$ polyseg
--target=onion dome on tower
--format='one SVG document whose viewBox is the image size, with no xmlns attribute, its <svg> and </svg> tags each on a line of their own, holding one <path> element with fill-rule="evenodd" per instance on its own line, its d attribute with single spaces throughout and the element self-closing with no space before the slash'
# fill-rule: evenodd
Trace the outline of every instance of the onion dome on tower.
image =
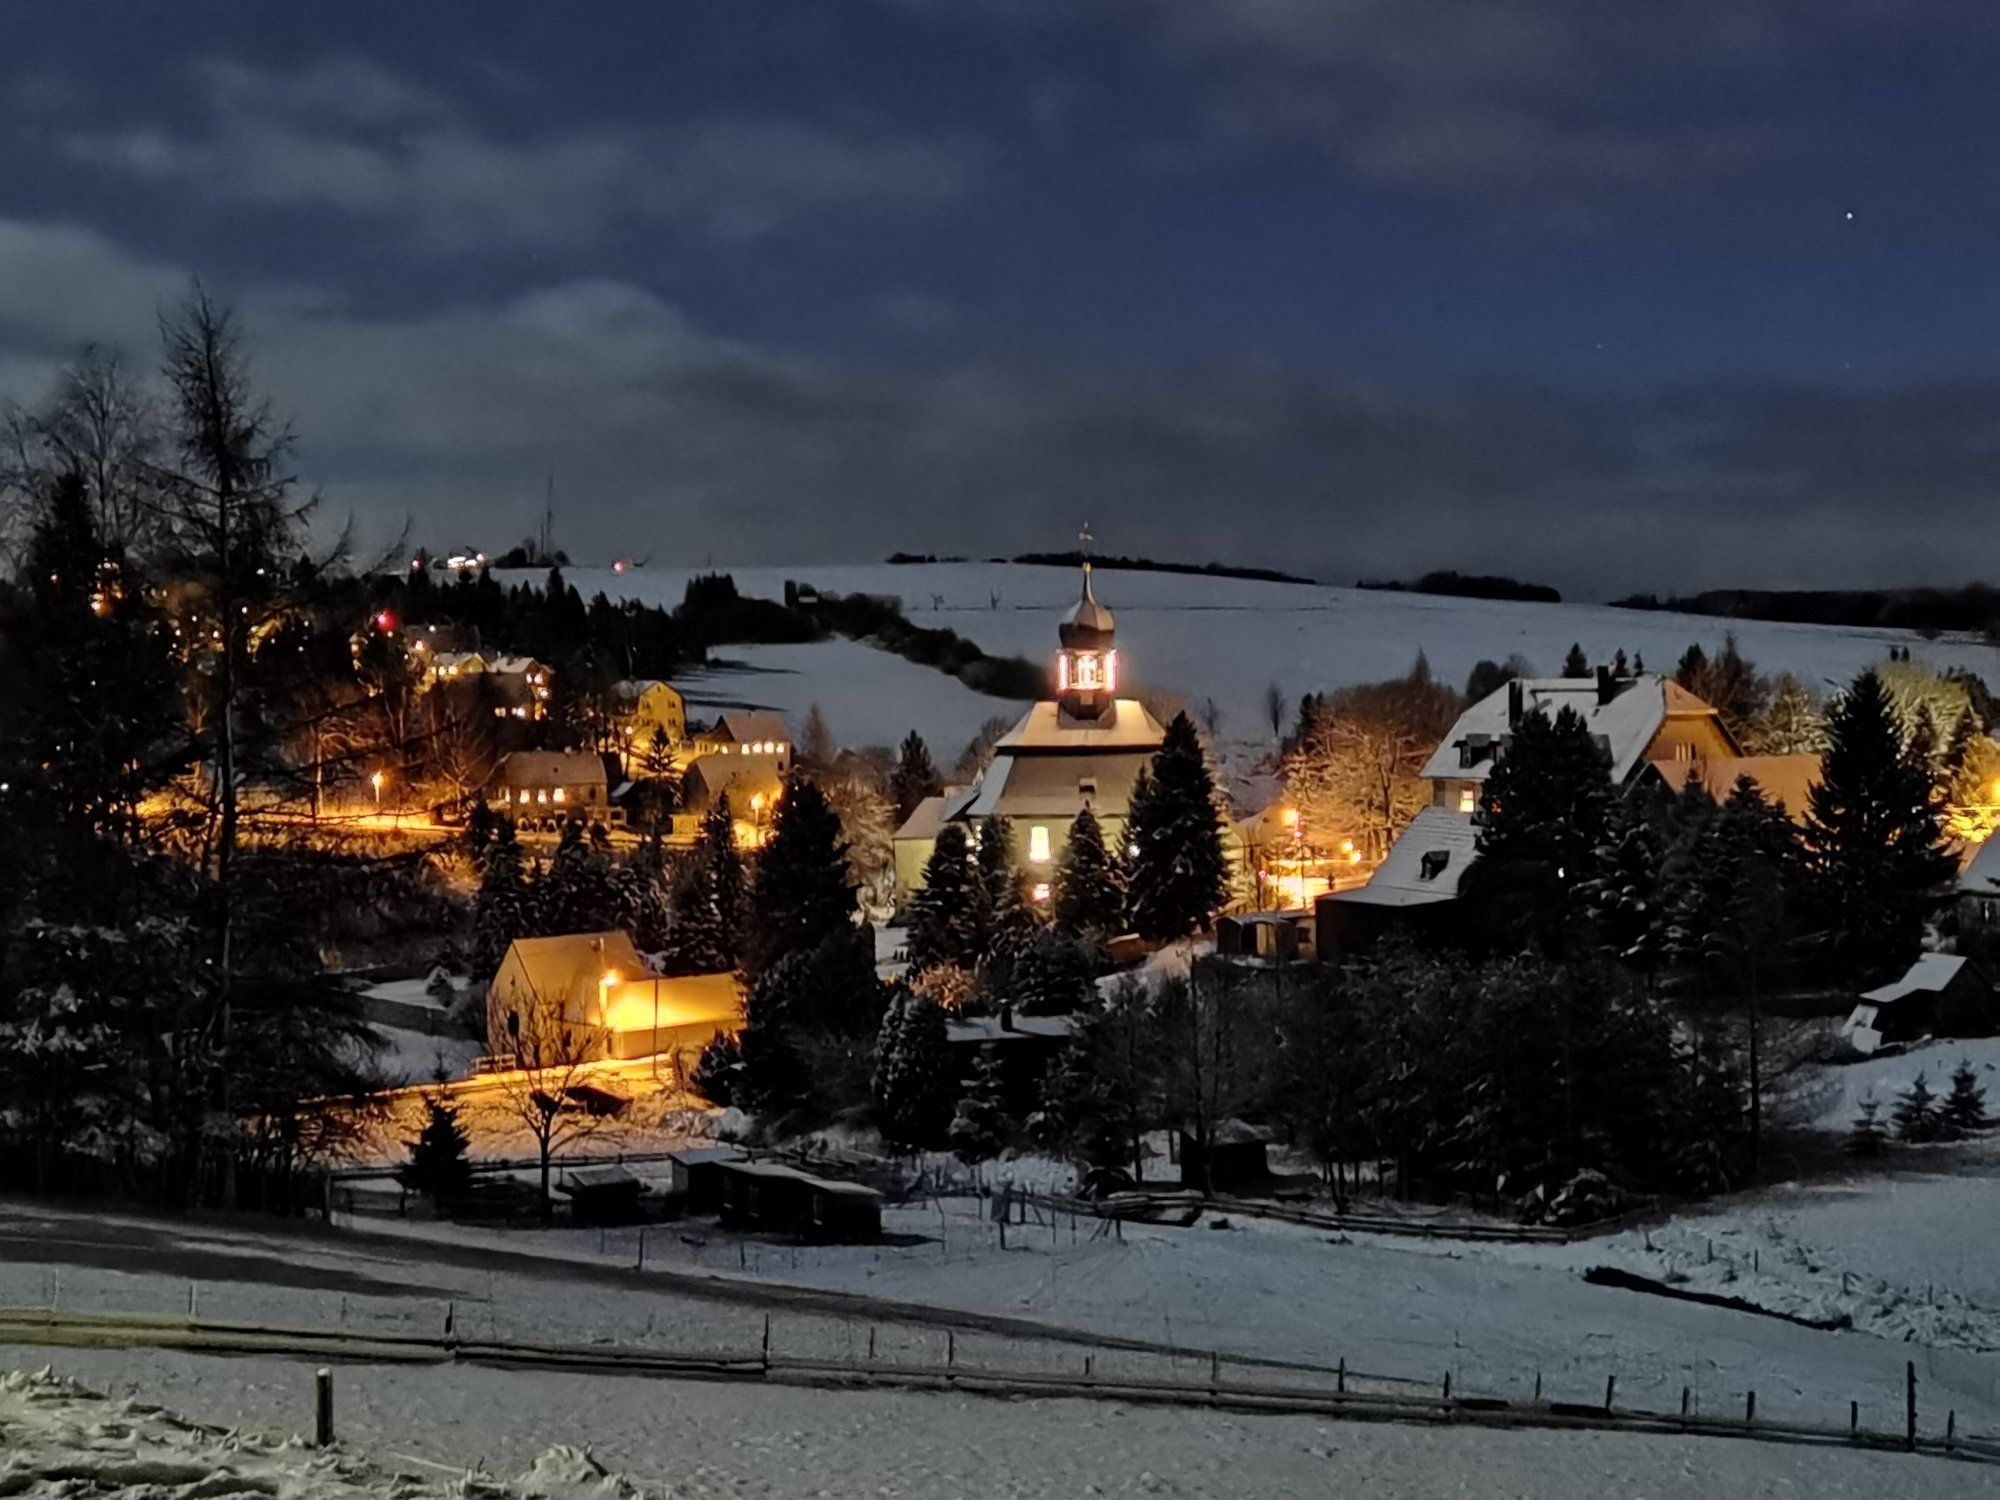
<svg viewBox="0 0 2000 1500">
<path fill-rule="evenodd" d="M 1060 648 L 1057 661 L 1057 699 L 1063 715 L 1082 720 L 1102 720 L 1110 716 L 1115 708 L 1118 672 L 1114 617 L 1093 595 L 1091 563 L 1084 561 L 1081 599 L 1059 627 Z"/>
</svg>

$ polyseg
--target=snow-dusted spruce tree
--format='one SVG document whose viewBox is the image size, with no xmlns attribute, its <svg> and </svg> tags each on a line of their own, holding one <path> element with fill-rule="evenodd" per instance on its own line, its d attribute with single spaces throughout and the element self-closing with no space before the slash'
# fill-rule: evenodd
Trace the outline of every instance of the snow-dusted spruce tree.
<svg viewBox="0 0 2000 1500">
<path fill-rule="evenodd" d="M 1091 997 L 1092 963 L 1082 943 L 1053 927 L 1039 929 L 1015 959 L 1004 994 L 1023 1015 L 1069 1015 L 1084 1007 Z"/>
<path fill-rule="evenodd" d="M 1827 734 L 1825 721 L 1808 687 L 1791 673 L 1782 673 L 1770 681 L 1767 706 L 1743 727 L 1744 746 L 1750 753 L 1763 755 L 1820 754 L 1826 747 Z"/>
<path fill-rule="evenodd" d="M 1880 1117 L 1880 1105 L 1871 1093 L 1859 1101 L 1856 1117 L 1851 1126 L 1846 1139 L 1846 1148 L 1850 1153 L 1863 1156 L 1879 1155 L 1887 1139 L 1885 1126 Z"/>
<path fill-rule="evenodd" d="M 709 1103 L 720 1108 L 727 1108 L 735 1103 L 742 1069 L 742 1052 L 738 1036 L 733 1033 L 721 1033 L 714 1037 L 703 1047 L 696 1064 L 691 1081 L 697 1093 Z"/>
<path fill-rule="evenodd" d="M 1615 802 L 1604 839 L 1595 852 L 1592 872 L 1579 887 L 1583 910 L 1598 947 L 1651 979 L 1659 958 L 1663 921 L 1660 886 L 1665 855 L 1662 827 L 1639 800 L 1626 797 Z"/>
<path fill-rule="evenodd" d="M 529 934 L 522 851 L 511 819 L 500 818 L 485 854 L 482 876 L 473 911 L 472 958 L 476 980 L 493 975 L 515 938 Z"/>
<path fill-rule="evenodd" d="M 981 1049 L 973 1079 L 959 1101 L 947 1132 L 953 1154 L 971 1167 L 999 1156 L 1019 1130 L 1006 1111 L 1003 1069 L 998 1047 L 990 1042 Z"/>
<path fill-rule="evenodd" d="M 1591 676 L 1591 663 L 1579 643 L 1573 643 L 1566 654 L 1561 669 L 1561 676 L 1570 679 L 1583 679 Z"/>
<path fill-rule="evenodd" d="M 1174 940 L 1206 927 L 1228 896 L 1228 873 L 1215 785 L 1194 725 L 1185 713 L 1177 713 L 1169 723 L 1162 747 L 1140 776 L 1130 804 L 1128 835 L 1136 850 L 1129 864 L 1127 914 L 1135 931 L 1152 940 Z"/>
<path fill-rule="evenodd" d="M 1871 670 L 1859 676 L 1829 714 L 1829 744 L 1818 780 L 1811 788 L 1803 837 L 1814 908 L 1825 924 L 1829 957 L 1843 959 L 1865 972 L 1880 972 L 1906 965 L 1917 955 L 1927 914 L 1956 867 L 1943 846 L 1928 772 L 1905 758 L 1902 739 L 1881 680 Z"/>
<path fill-rule="evenodd" d="M 845 846 L 838 819 L 818 786 L 803 772 L 792 773 L 776 808 L 770 838 L 759 854 L 749 909 L 746 967 L 755 975 L 793 953 L 810 952 L 830 937 L 852 929 L 856 912 L 855 889 L 848 875 Z"/>
<path fill-rule="evenodd" d="M 1925 1072 L 1920 1071 L 1907 1089 L 1897 1097 L 1892 1113 L 1892 1119 L 1898 1139 L 1914 1144 L 1938 1140 L 1944 1129 L 1943 1115 L 1936 1096 L 1929 1086 Z"/>
<path fill-rule="evenodd" d="M 940 829 L 926 864 L 924 885 L 911 900 L 906 944 L 912 969 L 922 970 L 948 963 L 971 969 L 979 958 L 982 895 L 965 831 L 959 824 L 948 824 Z"/>
<path fill-rule="evenodd" d="M 1963 1135 L 1982 1130 L 1990 1123 L 1986 1114 L 1984 1091 L 1969 1060 L 1961 1059 L 1951 1078 L 1951 1088 L 1942 1107 L 1942 1118 L 1947 1129 L 1954 1135 Z"/>
<path fill-rule="evenodd" d="M 1580 715 L 1566 706 L 1553 717 L 1536 711 L 1522 716 L 1507 750 L 1484 780 L 1480 795 L 1479 859 L 1468 873 L 1461 890 L 1480 904 L 1496 940 L 1512 942 L 1533 933 L 1557 945 L 1581 913 L 1577 893 L 1593 873 L 1594 853 L 1606 844 L 1613 800 L 1604 753 Z"/>
<path fill-rule="evenodd" d="M 1004 816 L 991 816 L 979 827 L 975 866 L 978 893 L 977 906 L 986 978 L 1004 987 L 1013 965 L 1034 933 L 1038 921 L 1027 899 L 1026 880 L 1019 863 L 1011 823 Z"/>
<path fill-rule="evenodd" d="M 406 1186 L 420 1192 L 438 1206 L 462 1197 L 470 1187 L 469 1136 L 461 1124 L 457 1108 L 442 1094 L 427 1094 L 423 1101 L 425 1120 L 417 1136 L 406 1143 L 410 1157 L 401 1175 Z"/>
<path fill-rule="evenodd" d="M 726 794 L 718 797 L 702 817 L 695 845 L 674 872 L 669 887 L 665 961 L 669 974 L 722 973 L 737 967 L 743 923 L 744 877 L 742 857 L 736 843 L 729 799 Z"/>
<path fill-rule="evenodd" d="M 1084 807 L 1073 820 L 1065 847 L 1057 863 L 1054 882 L 1053 922 L 1056 929 L 1074 938 L 1111 936 L 1123 930 L 1125 894 L 1121 863 L 1105 843 L 1101 826 L 1090 808 Z"/>
<path fill-rule="evenodd" d="M 907 820 L 924 799 L 937 795 L 943 790 L 943 783 L 926 743 L 915 730 L 911 730 L 901 744 L 896 762 L 890 774 L 889 789 L 898 825 Z"/>
<path fill-rule="evenodd" d="M 881 1026 L 871 1087 L 874 1116 L 884 1141 L 899 1148 L 913 1150 L 937 1144 L 951 1120 L 956 1085 L 943 1012 L 931 998 L 913 991 L 899 990 L 892 997 Z"/>
</svg>

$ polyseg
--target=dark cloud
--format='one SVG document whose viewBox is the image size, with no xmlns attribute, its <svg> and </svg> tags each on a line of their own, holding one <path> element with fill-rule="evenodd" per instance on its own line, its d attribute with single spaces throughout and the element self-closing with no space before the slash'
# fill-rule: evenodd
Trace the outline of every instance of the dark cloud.
<svg viewBox="0 0 2000 1500">
<path fill-rule="evenodd" d="M 1368 177 L 1405 186 L 1500 200 L 1579 199 L 1636 189 L 1687 196 L 1742 178 L 1822 145 L 1827 121 L 1802 118 L 1789 95 L 1799 73 L 1843 47 L 1879 48 L 1993 32 L 1992 10 L 1963 0 L 1833 0 L 1805 7 L 1783 0 L 1652 0 L 1635 6 L 1591 0 L 1212 0 L 1200 5 L 1141 0 L 1160 58 L 1185 74 L 1203 102 L 1211 141 L 1243 143 L 1284 136 L 1316 146 Z"/>
<path fill-rule="evenodd" d="M 192 186 L 226 200 L 323 206 L 406 227 L 437 248 L 465 249 L 491 239 L 534 242 L 583 241 L 620 224 L 678 223 L 719 239 L 755 238 L 800 220 L 847 210 L 921 207 L 949 201 L 969 192 L 987 166 L 983 149 L 966 138 L 906 136 L 867 120 L 802 120 L 771 112 L 714 112 L 678 120 L 574 125 L 526 136 L 503 130 L 474 106 L 366 60 L 338 57 L 283 73 L 213 58 L 191 69 L 198 123 L 180 129 L 155 123 L 74 130 L 64 143 L 72 160 L 135 177 Z"/>
<path fill-rule="evenodd" d="M 966 340 L 914 366 L 808 356 L 712 336 L 649 291 L 616 282 L 574 282 L 409 320 L 373 319 L 293 291 L 240 290 L 262 373 L 298 424 L 306 470 L 382 539 L 412 515 L 431 542 L 503 544 L 538 512 L 545 475 L 556 476 L 565 534 L 579 551 L 752 562 L 871 558 L 900 547 L 980 554 L 1053 544 L 1087 515 L 1111 544 L 1137 551 L 1282 564 L 1337 580 L 1447 566 L 1511 569 L 1585 593 L 1732 583 L 1940 581 L 1968 571 L 1967 554 L 1935 539 L 1979 533 L 2000 454 L 2000 389 L 1954 386 L 1877 395 L 1786 387 L 1623 399 L 1494 386 L 1400 385 L 1332 379 L 1270 362 L 1139 363 L 1096 349 L 997 353 Z M 31 397 L 61 349 L 88 332 L 147 349 L 155 306 L 185 283 L 182 272 L 146 262 L 87 232 L 0 222 L 0 381 Z M 71 309 L 84 287 L 102 322 L 87 331 Z"/>
</svg>

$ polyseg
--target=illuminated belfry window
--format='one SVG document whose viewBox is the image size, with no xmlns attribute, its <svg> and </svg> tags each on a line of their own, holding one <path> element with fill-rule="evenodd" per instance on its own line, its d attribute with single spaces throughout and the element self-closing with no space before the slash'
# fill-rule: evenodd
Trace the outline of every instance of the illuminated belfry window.
<svg viewBox="0 0 2000 1500">
<path fill-rule="evenodd" d="M 1045 864 L 1051 860 L 1051 844 L 1049 827 L 1042 825 L 1035 825 L 1030 828 L 1030 847 L 1029 858 L 1032 863 Z"/>
<path fill-rule="evenodd" d="M 1091 564 L 1086 560 L 1083 566 L 1082 594 L 1077 604 L 1059 627 L 1060 649 L 1058 653 L 1056 677 L 1059 707 L 1065 715 L 1078 720 L 1108 720 L 1114 713 L 1120 668 L 1112 613 L 1094 598 Z"/>
</svg>

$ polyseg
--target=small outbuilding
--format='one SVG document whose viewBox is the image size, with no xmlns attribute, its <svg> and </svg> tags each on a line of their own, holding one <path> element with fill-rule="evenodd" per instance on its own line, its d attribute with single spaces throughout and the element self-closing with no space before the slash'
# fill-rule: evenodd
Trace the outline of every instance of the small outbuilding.
<svg viewBox="0 0 2000 1500">
<path fill-rule="evenodd" d="M 570 1198 L 572 1221 L 578 1225 L 626 1225 L 640 1222 L 644 1216 L 640 1203 L 645 1184 L 622 1165 L 607 1164 L 572 1168 L 564 1171 L 555 1191 Z"/>
<path fill-rule="evenodd" d="M 1963 1037 L 1991 1035 L 1995 1030 L 1994 999 L 1991 985 L 1975 964 L 1962 955 L 1927 953 L 1920 956 L 1899 980 L 1864 993 L 1839 1033 L 1864 1054 L 1932 1035 Z"/>
<path fill-rule="evenodd" d="M 863 1242 L 880 1238 L 882 1194 L 861 1184 L 821 1178 L 777 1162 L 737 1161 L 721 1165 L 720 1221 L 724 1226 L 755 1229 L 818 1241 Z"/>
<path fill-rule="evenodd" d="M 1269 1185 L 1272 1176 L 1268 1163 L 1269 1134 L 1236 1118 L 1217 1122 L 1211 1133 L 1212 1139 L 1205 1150 L 1193 1135 L 1183 1128 L 1179 1137 L 1179 1161 L 1182 1186 L 1223 1195 L 1256 1191 Z"/>
</svg>

